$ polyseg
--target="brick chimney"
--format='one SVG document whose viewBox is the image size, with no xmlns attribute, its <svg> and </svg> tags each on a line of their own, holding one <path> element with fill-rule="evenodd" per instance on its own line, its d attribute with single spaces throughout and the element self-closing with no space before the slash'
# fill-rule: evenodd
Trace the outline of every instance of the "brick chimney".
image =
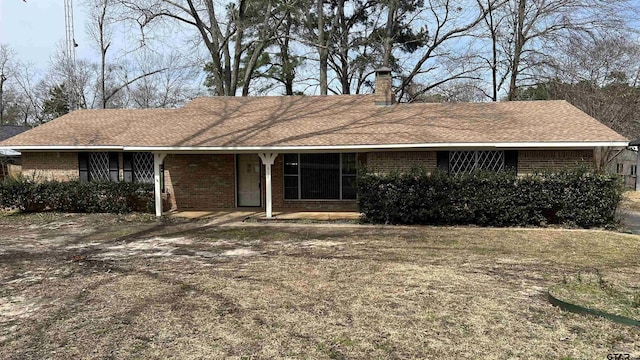
<svg viewBox="0 0 640 360">
<path fill-rule="evenodd" d="M 376 76 L 375 81 L 374 97 L 375 101 L 375 105 L 382 106 L 389 106 L 396 102 L 392 90 L 392 84 L 391 69 L 387 67 L 381 67 L 375 71 Z"/>
</svg>

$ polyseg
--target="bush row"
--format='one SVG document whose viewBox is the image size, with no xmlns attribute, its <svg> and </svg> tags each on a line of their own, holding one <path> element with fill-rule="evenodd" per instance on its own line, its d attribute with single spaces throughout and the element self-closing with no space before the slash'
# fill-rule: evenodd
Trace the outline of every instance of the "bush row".
<svg viewBox="0 0 640 360">
<path fill-rule="evenodd" d="M 133 211 L 150 211 L 154 205 L 153 185 L 147 184 L 116 182 L 81 182 L 77 181 L 61 182 L 55 181 L 37 182 L 24 180 L 7 180 L 0 182 L 0 208 L 17 208 L 23 211 L 35 211 L 50 210 L 66 212 L 105 213 L 125 213 Z"/>
<path fill-rule="evenodd" d="M 589 228 L 594 227 L 610 227 L 616 224 L 615 212 L 620 201 L 623 189 L 620 179 L 616 175 L 594 174 L 582 169 L 567 170 L 557 173 L 542 173 L 521 177 L 505 172 L 496 173 L 480 172 L 459 176 L 451 176 L 440 171 L 429 175 L 422 169 L 415 169 L 409 173 L 393 173 L 381 175 L 365 171 L 361 171 L 357 182 L 358 198 L 360 209 L 368 221 L 375 223 L 400 224 L 472 224 L 484 226 L 537 226 L 549 224 L 559 224 Z"/>
</svg>

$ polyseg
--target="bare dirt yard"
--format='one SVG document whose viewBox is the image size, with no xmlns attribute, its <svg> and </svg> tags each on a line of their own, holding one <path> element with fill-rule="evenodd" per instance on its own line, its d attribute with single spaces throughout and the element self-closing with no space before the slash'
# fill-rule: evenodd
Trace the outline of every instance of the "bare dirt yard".
<svg viewBox="0 0 640 360">
<path fill-rule="evenodd" d="M 597 318 L 564 312 L 547 304 L 546 289 L 583 269 L 598 269 L 606 280 L 640 290 L 640 236 L 612 232 L 552 229 L 511 229 L 424 227 L 392 227 L 328 224 L 284 224 L 244 223 L 212 224 L 205 221 L 171 220 L 159 223 L 147 216 L 45 214 L 0 216 L 0 359 L 99 359 L 318 358 L 541 359 L 606 359 L 611 352 L 640 356 L 640 329 Z"/>
</svg>

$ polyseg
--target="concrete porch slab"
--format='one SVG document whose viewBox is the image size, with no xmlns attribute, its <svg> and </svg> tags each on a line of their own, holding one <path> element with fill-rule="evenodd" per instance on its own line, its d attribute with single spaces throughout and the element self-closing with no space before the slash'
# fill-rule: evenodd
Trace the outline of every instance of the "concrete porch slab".
<svg viewBox="0 0 640 360">
<path fill-rule="evenodd" d="M 273 212 L 273 218 L 267 219 L 264 210 L 260 208 L 244 208 L 240 209 L 236 208 L 234 209 L 225 209 L 209 211 L 174 211 L 167 214 L 170 216 L 191 219 L 211 219 L 215 222 L 243 221 L 249 219 L 262 221 L 277 220 L 305 220 L 326 221 L 349 220 L 356 220 L 360 218 L 359 212 L 341 212 L 335 211 L 331 212 L 309 211 L 286 210 Z"/>
<path fill-rule="evenodd" d="M 356 212 L 324 212 L 302 211 L 286 211 L 274 212 L 273 220 L 314 220 L 323 221 L 346 220 L 358 220 L 360 217 L 360 213 Z M 259 220 L 268 220 L 264 214 L 260 214 Z"/>
</svg>

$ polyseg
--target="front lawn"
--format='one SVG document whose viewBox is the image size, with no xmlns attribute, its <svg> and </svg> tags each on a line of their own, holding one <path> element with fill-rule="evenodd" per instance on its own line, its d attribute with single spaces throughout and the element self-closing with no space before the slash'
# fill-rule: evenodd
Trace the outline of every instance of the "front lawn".
<svg viewBox="0 0 640 360">
<path fill-rule="evenodd" d="M 388 227 L 350 225 L 233 223 L 220 226 L 201 221 L 171 221 L 159 223 L 146 216 L 44 214 L 0 216 L 0 359 L 139 358 L 305 358 L 556 359 L 606 359 L 608 353 L 625 353 L 640 357 L 640 329 L 589 316 L 566 313 L 547 304 L 546 289 L 585 269 L 597 268 L 604 278 L 640 290 L 640 236 L 593 230 Z"/>
</svg>

